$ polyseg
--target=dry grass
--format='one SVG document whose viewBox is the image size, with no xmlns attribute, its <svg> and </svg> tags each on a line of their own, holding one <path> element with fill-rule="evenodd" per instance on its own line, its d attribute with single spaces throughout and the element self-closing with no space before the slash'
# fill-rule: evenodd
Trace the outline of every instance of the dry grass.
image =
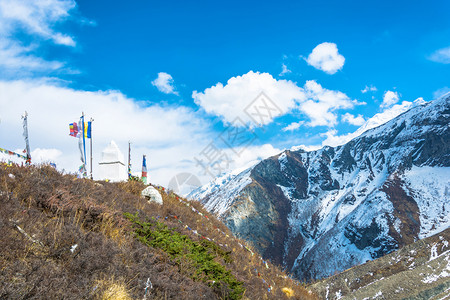
<svg viewBox="0 0 450 300">
<path fill-rule="evenodd" d="M 132 299 L 126 287 L 125 283 L 121 281 L 117 281 L 113 279 L 104 279 L 98 280 L 95 284 L 95 288 L 98 288 L 100 292 L 98 299 L 105 300 L 130 300 Z"/>
<path fill-rule="evenodd" d="M 224 251 L 229 253 L 231 261 L 217 260 L 245 286 L 244 299 L 314 299 L 299 283 L 291 279 L 277 267 L 268 262 L 268 269 L 258 255 L 243 248 L 244 242 L 234 238 L 226 226 L 204 210 L 200 203 L 186 201 L 174 194 L 162 192 L 164 205 L 151 204 L 138 196 L 144 187 L 142 183 L 132 182 L 118 184 L 79 179 L 71 175 L 62 175 L 50 166 L 29 167 L 0 165 L 0 258 L 0 299 L 50 298 L 79 299 L 100 298 L 115 294 L 139 299 L 143 298 L 147 280 L 151 280 L 153 288 L 148 292 L 147 299 L 225 299 L 226 295 L 204 283 L 192 280 L 184 269 L 172 261 L 166 253 L 146 246 L 134 239 L 130 222 L 123 217 L 125 212 L 159 220 L 174 230 L 189 237 L 195 241 L 200 241 L 203 236 L 213 240 Z M 37 242 L 33 242 L 16 228 L 15 223 Z M 207 216 L 206 218 L 194 212 L 193 208 Z M 107 278 L 120 278 L 120 280 L 107 280 Z M 197 231 L 201 236 L 195 235 L 192 230 Z"/>
<path fill-rule="evenodd" d="M 294 297 L 295 295 L 294 290 L 290 288 L 286 287 L 284 287 L 281 289 L 284 294 L 288 297 Z"/>
</svg>

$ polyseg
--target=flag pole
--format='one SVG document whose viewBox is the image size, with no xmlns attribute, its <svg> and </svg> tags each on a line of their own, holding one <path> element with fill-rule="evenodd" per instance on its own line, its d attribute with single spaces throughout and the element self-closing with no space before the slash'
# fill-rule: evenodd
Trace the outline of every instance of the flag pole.
<svg viewBox="0 0 450 300">
<path fill-rule="evenodd" d="M 128 152 L 128 179 L 130 179 L 131 175 L 131 143 L 129 140 L 128 145 L 129 145 Z"/>
<path fill-rule="evenodd" d="M 84 112 L 82 112 L 82 133 L 83 141 L 84 159 L 84 168 L 83 177 L 85 178 L 87 177 L 86 160 L 86 153 L 85 136 L 85 127 L 84 116 Z"/>
<path fill-rule="evenodd" d="M 90 151 L 90 175 L 91 181 L 93 178 L 93 164 L 92 147 L 92 123 L 94 120 L 92 117 L 90 120 Z"/>
</svg>

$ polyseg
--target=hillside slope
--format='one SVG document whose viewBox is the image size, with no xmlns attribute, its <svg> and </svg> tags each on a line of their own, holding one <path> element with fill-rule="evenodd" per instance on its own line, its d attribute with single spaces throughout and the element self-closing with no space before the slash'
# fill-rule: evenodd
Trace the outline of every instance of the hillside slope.
<svg viewBox="0 0 450 300">
<path fill-rule="evenodd" d="M 0 282 L 0 299 L 216 299 L 315 299 L 315 297 L 275 266 L 261 259 L 244 242 L 234 238 L 231 233 L 222 223 L 211 216 L 196 202 L 188 202 L 172 193 L 168 193 L 161 189 L 164 205 L 150 203 L 138 195 L 144 186 L 141 182 L 111 183 L 80 179 L 72 175 L 63 175 L 49 166 L 17 166 L 0 163 Z"/>
<path fill-rule="evenodd" d="M 234 177 L 228 178 L 218 187 L 196 191 L 207 209 L 221 218 L 235 234 L 249 241 L 264 257 L 283 266 L 301 280 L 306 280 L 323 278 L 394 251 L 405 245 L 440 232 L 450 226 L 450 95 L 422 105 L 418 105 L 381 126 L 371 129 L 344 145 L 336 147 L 325 147 L 316 151 L 287 151 L 267 159 Z"/>
<path fill-rule="evenodd" d="M 440 233 L 406 246 L 399 250 L 385 256 L 369 262 L 313 284 L 310 289 L 316 292 L 320 298 L 328 300 L 335 299 L 450 299 L 450 228 Z"/>
</svg>

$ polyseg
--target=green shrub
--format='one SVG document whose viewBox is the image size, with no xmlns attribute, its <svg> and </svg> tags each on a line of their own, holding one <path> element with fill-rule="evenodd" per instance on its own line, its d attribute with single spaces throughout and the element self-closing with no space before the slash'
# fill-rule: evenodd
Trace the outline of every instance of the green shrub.
<svg viewBox="0 0 450 300">
<path fill-rule="evenodd" d="M 154 220 L 147 222 L 140 221 L 137 215 L 125 213 L 125 217 L 133 223 L 136 236 L 138 240 L 147 245 L 152 247 L 161 249 L 165 252 L 180 266 L 184 265 L 184 271 L 188 273 L 194 280 L 206 282 L 218 293 L 226 299 L 241 299 L 245 290 L 242 282 L 240 282 L 221 264 L 217 261 L 220 257 L 224 262 L 229 263 L 231 259 L 228 252 L 224 251 L 213 242 L 206 240 L 194 241 L 187 236 L 167 227 L 165 224 Z"/>
</svg>

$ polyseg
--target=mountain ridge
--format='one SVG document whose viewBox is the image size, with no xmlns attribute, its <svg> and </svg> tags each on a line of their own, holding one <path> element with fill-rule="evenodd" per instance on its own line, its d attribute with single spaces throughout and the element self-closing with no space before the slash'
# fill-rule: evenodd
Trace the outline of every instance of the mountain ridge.
<svg viewBox="0 0 450 300">
<path fill-rule="evenodd" d="M 450 222 L 446 213 L 450 208 L 449 194 L 450 184 L 448 178 L 450 163 L 450 94 L 421 105 L 417 105 L 384 124 L 368 130 L 344 145 L 335 147 L 327 146 L 315 151 L 286 151 L 262 161 L 253 167 L 225 181 L 211 192 L 202 194 L 202 201 L 207 209 L 221 218 L 235 234 L 250 241 L 264 256 L 282 265 L 300 279 L 322 278 L 360 263 L 380 257 L 416 240 L 429 236 L 448 227 Z M 324 254 L 331 258 L 326 263 L 320 259 Z M 234 190 L 233 197 L 223 191 Z M 236 184 L 238 176 L 240 184 Z"/>
</svg>

